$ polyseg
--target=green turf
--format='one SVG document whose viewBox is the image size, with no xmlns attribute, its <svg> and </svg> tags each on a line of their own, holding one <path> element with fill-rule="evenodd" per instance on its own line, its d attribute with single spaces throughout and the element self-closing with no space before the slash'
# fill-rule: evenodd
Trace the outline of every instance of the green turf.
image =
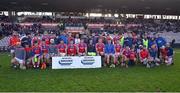
<svg viewBox="0 0 180 93">
<path fill-rule="evenodd" d="M 82 69 L 60 70 L 50 70 L 52 69 L 44 70 L 14 70 L 9 67 L 10 63 L 10 58 L 6 55 L 0 55 L 0 91 L 21 91 L 25 92 L 25 91 L 29 92 L 34 91 L 55 91 L 53 92 L 60 91 L 64 91 L 68 92 L 75 91 L 84 91 L 82 92 L 91 91 L 101 91 L 99 92 L 105 91 L 103 92 L 110 91 L 164 91 L 180 91 L 180 53 L 176 53 L 175 58 L 175 65 L 167 67 L 167 66 L 162 65 L 159 67 L 148 69 L 142 66 L 138 66 L 127 68 L 129 69 L 123 68 L 113 68 L 91 69 Z"/>
</svg>

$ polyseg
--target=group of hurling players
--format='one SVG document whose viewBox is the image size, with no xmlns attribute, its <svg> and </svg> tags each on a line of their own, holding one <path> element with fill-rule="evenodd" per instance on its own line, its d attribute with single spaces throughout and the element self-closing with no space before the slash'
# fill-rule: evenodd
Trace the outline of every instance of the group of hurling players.
<svg viewBox="0 0 180 93">
<path fill-rule="evenodd" d="M 109 34 L 102 33 L 100 34 L 92 33 L 88 35 L 75 34 L 63 32 L 59 35 L 50 34 L 44 33 L 46 34 L 27 34 L 24 38 L 20 37 L 18 33 L 14 32 L 10 39 L 10 41 L 9 45 L 11 49 L 12 59 L 11 61 L 12 67 L 21 69 L 32 68 L 46 69 L 47 67 L 51 67 L 52 63 L 52 57 L 57 56 L 61 57 L 66 56 L 101 56 L 102 62 L 102 66 L 107 67 L 123 67 L 127 68 L 134 65 L 141 64 L 148 68 L 149 68 L 157 66 L 164 64 L 168 66 L 173 64 L 173 49 L 169 43 L 162 37 L 158 34 L 154 34 L 150 36 L 150 35 L 146 33 L 139 35 L 141 34 L 136 34 L 132 32 L 121 33 Z"/>
</svg>

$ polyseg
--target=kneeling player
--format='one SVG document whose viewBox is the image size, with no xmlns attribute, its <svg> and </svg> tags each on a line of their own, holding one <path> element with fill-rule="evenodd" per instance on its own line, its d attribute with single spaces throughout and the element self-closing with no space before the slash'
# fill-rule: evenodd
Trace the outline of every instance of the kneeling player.
<svg viewBox="0 0 180 93">
<path fill-rule="evenodd" d="M 161 62 L 166 63 L 167 61 L 167 48 L 164 46 L 163 45 L 160 49 L 160 58 Z"/>
<path fill-rule="evenodd" d="M 129 46 L 125 46 L 127 47 L 123 49 L 122 54 L 122 59 L 121 64 L 122 68 L 124 65 L 127 69 L 128 68 L 128 64 L 129 58 L 130 50 Z"/>
<path fill-rule="evenodd" d="M 65 42 L 62 40 L 61 40 L 59 45 L 58 46 L 58 55 L 61 56 L 65 56 L 67 53 L 67 45 L 63 43 Z"/>
<path fill-rule="evenodd" d="M 39 46 L 37 40 L 36 42 L 35 40 L 34 45 L 32 49 L 33 55 L 34 55 L 32 61 L 34 68 L 39 68 L 41 55 L 42 51 L 41 52 L 41 47 Z"/>
<path fill-rule="evenodd" d="M 173 54 L 173 49 L 170 45 L 169 43 L 166 45 L 167 49 L 167 61 L 165 61 L 165 62 L 167 66 L 173 64 L 173 58 L 174 52 Z"/>
<path fill-rule="evenodd" d="M 113 58 L 114 54 L 114 46 L 111 42 L 111 39 L 109 37 L 107 44 L 105 46 L 105 53 L 106 65 L 110 65 L 110 58 Z M 114 63 L 113 65 L 112 63 L 111 67 L 115 67 Z"/>
<path fill-rule="evenodd" d="M 157 58 L 158 50 L 156 45 L 152 45 L 150 49 L 149 50 L 150 57 L 149 58 L 149 63 L 152 68 L 153 64 L 156 64 L 154 65 L 159 66 L 160 60 Z"/>
<path fill-rule="evenodd" d="M 129 55 L 129 59 L 128 66 L 132 66 L 135 65 L 136 61 L 136 54 L 134 49 L 133 47 L 130 51 Z"/>
<path fill-rule="evenodd" d="M 82 39 L 81 39 L 79 44 L 78 45 L 77 49 L 78 47 L 78 51 L 77 51 L 79 56 L 86 56 L 87 52 L 87 44 L 83 42 L 85 41 Z"/>
<path fill-rule="evenodd" d="M 71 39 L 69 45 L 68 43 L 68 47 L 67 50 L 68 48 L 67 52 L 68 56 L 76 56 L 76 54 L 77 48 L 75 44 L 73 44 L 73 39 Z"/>
<path fill-rule="evenodd" d="M 148 61 L 149 55 L 149 53 L 145 46 L 144 45 L 143 49 L 140 50 L 140 55 L 139 53 L 140 61 L 141 63 L 145 65 L 146 65 L 147 68 L 151 67 L 150 66 L 148 62 L 149 60 Z"/>
<path fill-rule="evenodd" d="M 26 63 L 25 63 L 27 68 L 31 68 L 32 66 L 32 60 L 33 54 L 32 56 L 32 51 L 31 47 L 27 44 L 25 44 L 26 58 Z"/>
<path fill-rule="evenodd" d="M 14 54 L 15 52 L 15 56 L 11 61 L 11 63 L 13 68 L 17 68 L 20 67 L 20 69 L 26 69 L 25 64 L 25 58 L 26 54 L 25 49 L 21 46 L 20 42 L 17 42 L 17 47 L 15 49 Z"/>
</svg>

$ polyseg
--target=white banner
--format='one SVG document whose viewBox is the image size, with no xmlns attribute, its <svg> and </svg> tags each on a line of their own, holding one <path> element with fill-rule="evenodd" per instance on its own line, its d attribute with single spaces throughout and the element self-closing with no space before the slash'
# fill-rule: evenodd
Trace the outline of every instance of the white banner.
<svg viewBox="0 0 180 93">
<path fill-rule="evenodd" d="M 101 68 L 101 57 L 99 56 L 81 56 L 83 57 L 76 56 L 70 57 L 72 56 L 68 56 L 64 57 L 53 57 L 52 60 L 52 69 L 65 69 L 80 68 Z"/>
</svg>

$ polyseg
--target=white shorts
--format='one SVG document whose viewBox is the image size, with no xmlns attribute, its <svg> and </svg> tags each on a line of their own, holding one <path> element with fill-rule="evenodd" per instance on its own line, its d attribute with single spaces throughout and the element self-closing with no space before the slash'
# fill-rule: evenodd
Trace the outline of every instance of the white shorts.
<svg viewBox="0 0 180 93">
<path fill-rule="evenodd" d="M 15 60 L 19 62 L 21 65 L 24 61 L 23 60 L 15 57 Z"/>
<path fill-rule="evenodd" d="M 67 54 L 65 53 L 59 53 L 59 56 L 65 56 Z"/>
<path fill-rule="evenodd" d="M 11 49 L 10 52 L 12 54 L 16 51 L 13 49 Z"/>
</svg>

